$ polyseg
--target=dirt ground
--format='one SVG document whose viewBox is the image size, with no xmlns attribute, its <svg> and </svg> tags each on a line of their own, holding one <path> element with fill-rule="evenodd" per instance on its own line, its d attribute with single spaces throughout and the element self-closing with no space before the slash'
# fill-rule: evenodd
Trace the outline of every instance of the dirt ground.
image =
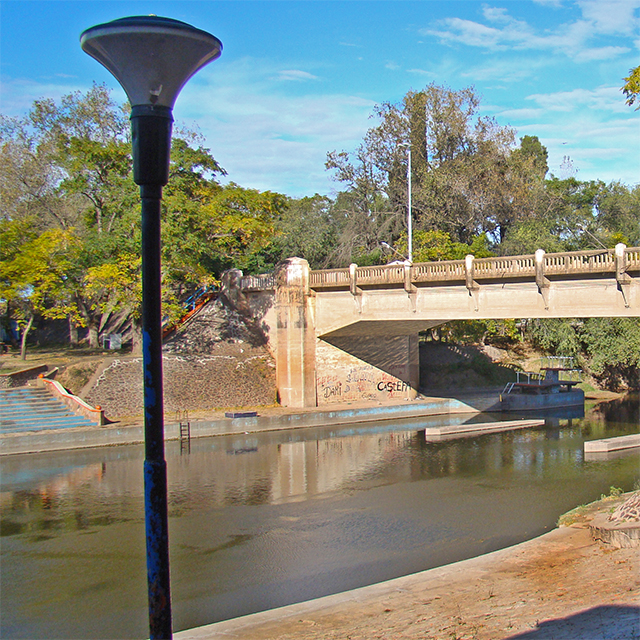
<svg viewBox="0 0 640 640">
<path fill-rule="evenodd" d="M 571 524 L 514 547 L 473 559 L 342 594 L 176 634 L 176 640 L 234 639 L 243 640 L 498 640 L 512 639 L 549 640 L 628 640 L 640 638 L 640 556 L 638 548 L 617 549 L 592 539 L 588 524 L 595 513 L 611 510 L 618 502 L 607 500 L 580 511 L 567 520 Z"/>
</svg>

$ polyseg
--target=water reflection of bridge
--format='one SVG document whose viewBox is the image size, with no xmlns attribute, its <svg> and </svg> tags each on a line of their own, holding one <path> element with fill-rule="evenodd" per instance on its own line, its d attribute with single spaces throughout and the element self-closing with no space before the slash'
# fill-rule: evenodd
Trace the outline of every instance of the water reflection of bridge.
<svg viewBox="0 0 640 640">
<path fill-rule="evenodd" d="M 489 475 L 516 472 L 540 475 L 548 465 L 558 463 L 558 456 L 567 455 L 567 463 L 574 464 L 576 452 L 573 448 L 561 449 L 556 444 L 548 450 L 539 444 L 541 439 L 554 439 L 555 430 L 543 433 L 538 430 L 522 430 L 482 436 L 484 446 L 475 446 L 472 441 L 464 439 L 432 443 L 426 439 L 424 429 L 397 431 L 388 428 L 366 434 L 339 434 L 330 438 L 289 440 L 272 436 L 221 438 L 210 441 L 193 441 L 190 454 L 182 456 L 172 449 L 177 443 L 169 443 L 167 454 L 171 483 L 169 499 L 170 512 L 192 511 L 221 506 L 271 504 L 328 496 L 334 493 L 409 481 L 418 481 L 477 473 L 479 468 Z M 42 508 L 63 504 L 73 495 L 73 513 L 96 511 L 96 505 L 108 505 L 124 496 L 143 497 L 138 457 L 108 456 L 104 463 L 71 468 L 39 482 L 36 493 L 30 497 L 20 492 L 3 496 L 3 507 L 7 508 L 13 500 L 41 503 Z"/>
</svg>

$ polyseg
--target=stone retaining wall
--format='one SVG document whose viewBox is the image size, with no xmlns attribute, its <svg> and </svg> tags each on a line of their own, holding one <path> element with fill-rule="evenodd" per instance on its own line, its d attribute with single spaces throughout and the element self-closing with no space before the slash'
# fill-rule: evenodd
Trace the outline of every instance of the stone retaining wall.
<svg viewBox="0 0 640 640">
<path fill-rule="evenodd" d="M 32 367 L 9 373 L 4 374 L 0 374 L 0 388 L 9 388 L 23 386 L 31 380 L 37 379 L 40 374 L 48 371 L 48 365 L 40 365 L 38 366 Z"/>
<path fill-rule="evenodd" d="M 167 419 L 178 410 L 198 411 L 225 408 L 273 405 L 276 401 L 275 364 L 266 347 L 257 343 L 252 328 L 247 326 L 241 315 L 225 306 L 218 300 L 208 304 L 165 345 L 163 358 L 164 406 Z M 142 357 L 123 357 L 114 359 L 104 369 L 84 396 L 89 403 L 103 407 L 108 418 L 141 415 L 143 410 Z"/>
</svg>

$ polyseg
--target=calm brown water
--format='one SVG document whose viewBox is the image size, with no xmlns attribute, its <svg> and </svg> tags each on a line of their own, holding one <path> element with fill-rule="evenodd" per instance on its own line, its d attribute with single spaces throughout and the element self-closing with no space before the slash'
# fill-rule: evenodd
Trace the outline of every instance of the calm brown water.
<svg viewBox="0 0 640 640">
<path fill-rule="evenodd" d="M 365 585 L 484 553 L 531 538 L 553 527 L 559 515 L 581 503 L 592 501 L 614 486 L 630 491 L 638 481 L 640 455 L 633 453 L 606 459 L 584 460 L 583 440 L 638 432 L 640 410 L 637 398 L 600 406 L 579 420 L 551 419 L 545 427 L 437 443 L 424 441 L 425 421 L 382 422 L 349 429 L 330 428 L 192 441 L 190 453 L 181 453 L 179 443 L 168 443 L 171 561 L 174 628 L 178 630 Z M 142 474 L 143 447 L 117 447 L 51 454 L 7 457 L 2 459 L 1 540 L 2 638 L 147 638 L 147 617 Z"/>
</svg>

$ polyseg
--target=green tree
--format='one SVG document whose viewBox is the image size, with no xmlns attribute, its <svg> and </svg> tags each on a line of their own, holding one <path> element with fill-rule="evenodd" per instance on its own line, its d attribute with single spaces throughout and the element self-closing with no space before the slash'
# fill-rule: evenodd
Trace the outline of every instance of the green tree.
<svg viewBox="0 0 640 640">
<path fill-rule="evenodd" d="M 520 147 L 514 151 L 514 156 L 523 156 L 532 160 L 534 172 L 539 179 L 544 179 L 548 171 L 548 152 L 546 148 L 539 140 L 537 136 L 532 136 L 526 135 L 520 139 Z"/>
<path fill-rule="evenodd" d="M 71 231 L 53 229 L 37 234 L 27 228 L 24 220 L 18 221 L 1 220 L 0 225 L 0 244 L 3 248 L 0 257 L 0 299 L 6 301 L 7 306 L 12 308 L 22 330 L 21 341 L 21 358 L 26 360 L 26 345 L 29 332 L 36 317 L 55 318 L 73 315 L 80 322 L 80 316 L 68 288 L 68 272 L 73 269 L 71 258 L 78 241 Z"/>
<path fill-rule="evenodd" d="M 199 138 L 188 132 L 182 132 L 185 138 L 175 137 L 172 143 L 169 181 L 164 190 L 163 199 L 162 226 L 163 276 L 167 302 L 176 303 L 187 294 L 192 292 L 200 286 L 212 284 L 217 274 L 211 267 L 212 242 L 216 233 L 211 227 L 209 216 L 204 214 L 204 208 L 221 189 L 216 177 L 225 173 Z"/>
<path fill-rule="evenodd" d="M 415 262 L 426 262 L 448 260 L 462 260 L 468 255 L 473 255 L 478 258 L 489 257 L 493 255 L 489 248 L 488 238 L 484 233 L 477 235 L 470 244 L 453 241 L 448 233 L 441 231 L 432 231 L 418 230 L 413 235 L 413 253 Z M 394 247 L 395 251 L 402 255 L 407 255 L 408 247 L 407 237 L 405 233 L 398 241 Z"/>
<path fill-rule="evenodd" d="M 1 178 L 2 194 L 10 196 L 3 214 L 11 220 L 29 219 L 35 221 L 35 229 L 42 233 L 55 230 L 72 230 L 79 245 L 73 260 L 73 268 L 68 270 L 65 293 L 74 295 L 73 307 L 82 316 L 82 324 L 88 327 L 91 347 L 98 347 L 98 333 L 103 305 L 98 305 L 88 295 L 86 280 L 89 270 L 105 263 L 118 263 L 122 256 L 137 251 L 133 246 L 139 208 L 137 190 L 130 177 L 131 167 L 129 129 L 125 110 L 113 102 L 105 86 L 95 85 L 85 94 L 77 92 L 62 97 L 59 102 L 49 99 L 35 101 L 27 116 L 21 120 L 3 119 L 2 165 L 10 170 Z M 110 289 L 115 302 L 120 295 L 115 286 Z M 77 315 L 69 315 L 70 326 L 78 321 Z"/>
<path fill-rule="evenodd" d="M 601 181 L 580 181 L 573 177 L 559 179 L 553 175 L 545 181 L 530 213 L 523 217 L 510 228 L 499 248 L 500 254 L 507 255 L 533 253 L 536 249 L 541 248 L 548 252 L 567 251 L 603 248 L 613 235 L 603 227 L 606 214 L 599 220 L 597 213 L 602 199 L 607 193 L 607 186 Z M 612 199 L 608 210 L 611 211 L 613 204 Z"/>
<path fill-rule="evenodd" d="M 380 125 L 369 130 L 355 154 L 332 152 L 328 155 L 326 166 L 333 171 L 336 179 L 345 184 L 358 205 L 359 214 L 357 228 L 361 230 L 371 220 L 387 229 L 386 241 L 395 240 L 403 228 L 407 205 L 407 152 L 403 145 L 410 144 L 412 164 L 412 213 L 416 229 L 446 231 L 454 241 L 468 243 L 483 231 L 501 240 L 516 221 L 532 212 L 532 195 L 542 184 L 546 150 L 534 137 L 525 137 L 517 154 L 513 129 L 499 126 L 493 119 L 478 115 L 480 99 L 471 87 L 456 92 L 447 87 L 431 84 L 421 91 L 408 93 L 399 104 L 385 103 L 374 110 Z"/>
<path fill-rule="evenodd" d="M 626 97 L 626 104 L 632 106 L 637 101 L 640 94 L 640 65 L 630 70 L 629 76 L 624 78 L 625 83 L 621 89 Z M 636 106 L 636 110 L 640 109 L 640 103 Z"/>
<path fill-rule="evenodd" d="M 138 189 L 132 181 L 128 108 L 115 104 L 105 86 L 95 85 L 88 92 L 65 95 L 59 100 L 38 100 L 23 120 L 1 119 L 0 128 L 1 157 L 0 193 L 4 198 L 2 216 L 8 221 L 30 220 L 36 235 L 55 230 L 72 230 L 77 243 L 71 266 L 65 274 L 65 296 L 71 296 L 74 312 L 69 321 L 87 327 L 91 347 L 99 347 L 99 332 L 105 317 L 114 311 L 128 309 L 135 323 L 139 317 L 140 292 L 139 279 L 140 209 Z M 173 141 L 169 182 L 165 188 L 163 208 L 163 295 L 168 306 L 198 286 L 214 282 L 222 270 L 234 266 L 252 270 L 256 257 L 274 236 L 274 222 L 286 207 L 284 195 L 245 189 L 233 183 L 222 187 L 216 179 L 225 173 L 197 135 L 179 128 Z"/>
<path fill-rule="evenodd" d="M 55 190 L 80 205 L 86 227 L 95 229 L 98 234 L 113 232 L 118 218 L 136 202 L 137 191 L 130 178 L 131 168 L 129 126 L 125 109 L 117 105 L 111 98 L 108 89 L 103 85 L 94 85 L 86 94 L 76 92 L 62 97 L 58 104 L 50 99 L 35 101 L 25 121 L 25 127 L 30 127 L 37 141 L 37 147 L 47 150 L 49 162 L 55 167 L 58 178 Z"/>
<path fill-rule="evenodd" d="M 297 199 L 287 199 L 285 206 L 275 222 L 275 236 L 263 253 L 261 266 L 271 270 L 277 263 L 286 258 L 295 256 L 307 259 L 312 269 L 321 269 L 329 267 L 332 263 L 340 227 L 334 217 L 333 204 L 328 197 L 316 194 L 314 196 Z"/>
<path fill-rule="evenodd" d="M 596 222 L 598 226 L 598 232 L 604 244 L 612 248 L 617 242 L 622 242 L 630 246 L 640 246 L 640 183 L 631 189 L 617 180 L 602 188 L 595 204 L 596 210 Z"/>
<path fill-rule="evenodd" d="M 211 235 L 213 253 L 218 255 L 212 263 L 212 269 L 218 268 L 217 273 L 232 266 L 250 270 L 256 254 L 262 251 L 272 240 L 275 230 L 275 222 L 286 206 L 286 197 L 278 193 L 244 188 L 234 183 L 230 183 L 221 188 L 203 208 L 209 230 L 214 231 Z"/>
<path fill-rule="evenodd" d="M 585 321 L 580 333 L 580 337 L 584 345 L 590 370 L 607 388 L 617 391 L 623 389 L 640 389 L 640 318 L 591 318 Z"/>
<path fill-rule="evenodd" d="M 2 204 L 0 211 L 0 218 L 13 220 L 29 219 L 32 228 L 42 230 L 55 227 L 66 229 L 77 224 L 79 212 L 77 201 L 64 197 L 57 188 L 63 175 L 53 160 L 53 146 L 51 140 L 43 141 L 35 134 L 26 121 L 0 115 L 0 200 Z"/>
</svg>

